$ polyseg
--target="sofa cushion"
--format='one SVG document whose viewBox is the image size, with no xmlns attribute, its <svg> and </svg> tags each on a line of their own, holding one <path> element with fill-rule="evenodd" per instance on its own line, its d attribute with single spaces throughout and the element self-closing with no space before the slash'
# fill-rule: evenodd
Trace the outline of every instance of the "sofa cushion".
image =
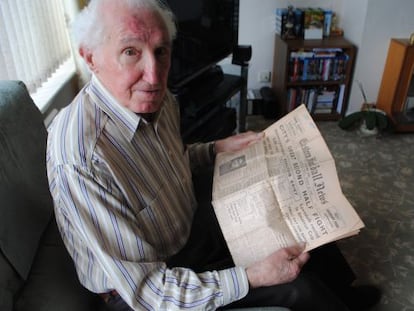
<svg viewBox="0 0 414 311">
<path fill-rule="evenodd" d="M 5 256 L 0 252 L 0 310 L 5 311 L 13 311 L 13 300 L 15 296 L 21 288 L 23 284 L 23 280 L 14 269 Z"/>
<path fill-rule="evenodd" d="M 47 181 L 45 155 L 47 134 L 42 115 L 33 102 L 23 83 L 12 81 L 0 81 L 0 214 L 0 249 L 4 255 L 23 279 L 27 278 L 31 265 L 37 249 L 39 240 L 49 221 L 53 211 L 53 207 Z"/>
<path fill-rule="evenodd" d="M 42 233 L 45 229 L 45 225 L 49 221 L 51 217 L 49 212 L 45 213 L 39 212 L 35 204 L 40 204 L 31 198 L 34 197 L 27 193 L 30 190 L 24 185 L 6 185 L 2 184 L 0 191 L 0 197 L 2 202 L 0 210 L 2 216 L 0 220 L 0 248 L 22 277 L 26 279 L 38 246 L 38 242 Z"/>
<path fill-rule="evenodd" d="M 98 310 L 103 303 L 99 296 L 91 293 L 81 286 L 76 273 L 72 260 L 67 252 L 61 239 L 54 218 L 49 225 L 41 242 L 28 279 L 22 291 L 15 304 L 15 311 L 83 311 Z"/>
<path fill-rule="evenodd" d="M 13 311 L 13 295 L 9 290 L 5 289 L 0 289 L 0 310 L 5 311 Z"/>
</svg>

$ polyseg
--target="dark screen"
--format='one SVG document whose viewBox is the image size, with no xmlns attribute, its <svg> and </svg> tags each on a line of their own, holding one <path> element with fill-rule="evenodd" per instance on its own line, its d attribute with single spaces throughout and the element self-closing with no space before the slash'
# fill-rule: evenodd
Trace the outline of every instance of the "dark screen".
<svg viewBox="0 0 414 311">
<path fill-rule="evenodd" d="M 238 22 L 239 0 L 168 0 L 167 3 L 176 16 L 177 26 L 177 36 L 173 43 L 172 59 L 171 68 L 169 76 L 169 87 L 173 89 L 181 86 L 219 61 L 231 54 L 234 46 L 237 45 L 238 37 Z"/>
</svg>

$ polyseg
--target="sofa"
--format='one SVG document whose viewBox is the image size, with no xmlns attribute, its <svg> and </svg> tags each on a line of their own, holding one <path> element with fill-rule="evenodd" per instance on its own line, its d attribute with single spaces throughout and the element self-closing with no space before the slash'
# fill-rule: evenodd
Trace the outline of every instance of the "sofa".
<svg viewBox="0 0 414 311">
<path fill-rule="evenodd" d="M 32 100 L 24 84 L 19 81 L 0 81 L 0 231 L 0 311 L 105 311 L 106 307 L 101 298 L 82 287 L 78 280 L 73 263 L 63 244 L 55 222 L 52 201 L 49 191 L 46 173 L 46 162 L 45 155 L 47 135 L 43 116 Z M 281 311 L 287 309 L 279 308 L 254 308 L 242 310 L 254 310 Z"/>
<path fill-rule="evenodd" d="M 105 310 L 103 301 L 99 296 L 89 292 L 80 285 L 72 261 L 63 244 L 54 219 L 52 201 L 48 188 L 45 158 L 47 131 L 43 122 L 43 116 L 34 104 L 23 83 L 16 81 L 0 81 L 0 238 L 0 311 L 62 311 Z"/>
</svg>

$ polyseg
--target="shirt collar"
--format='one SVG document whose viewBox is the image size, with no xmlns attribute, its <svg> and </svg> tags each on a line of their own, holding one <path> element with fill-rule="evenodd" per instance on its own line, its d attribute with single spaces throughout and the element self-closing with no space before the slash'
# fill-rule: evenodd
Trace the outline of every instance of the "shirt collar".
<svg viewBox="0 0 414 311">
<path fill-rule="evenodd" d="M 141 122 L 147 124 L 148 122 L 137 114 L 123 106 L 115 99 L 103 85 L 95 75 L 92 75 L 88 94 L 93 97 L 96 103 L 109 117 L 112 120 L 119 126 L 123 134 L 131 141 Z M 155 117 L 154 122 L 159 118 Z"/>
</svg>

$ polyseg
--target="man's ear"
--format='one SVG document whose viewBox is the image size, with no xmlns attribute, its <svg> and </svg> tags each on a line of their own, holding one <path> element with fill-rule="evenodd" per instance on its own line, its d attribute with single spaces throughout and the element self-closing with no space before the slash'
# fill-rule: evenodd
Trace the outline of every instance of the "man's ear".
<svg viewBox="0 0 414 311">
<path fill-rule="evenodd" d="M 94 56 L 92 50 L 88 48 L 82 47 L 79 48 L 79 53 L 84 60 L 87 65 L 92 72 L 96 72 L 97 68 L 94 60 Z"/>
</svg>

